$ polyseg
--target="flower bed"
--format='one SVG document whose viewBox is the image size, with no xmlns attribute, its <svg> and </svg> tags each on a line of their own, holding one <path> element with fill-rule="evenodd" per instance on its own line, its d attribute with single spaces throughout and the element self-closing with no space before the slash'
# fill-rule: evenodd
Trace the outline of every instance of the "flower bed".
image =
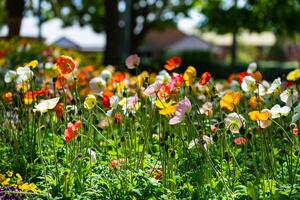
<svg viewBox="0 0 300 200">
<path fill-rule="evenodd" d="M 298 199 L 300 190 L 299 181 L 300 150 L 298 132 L 300 115 L 299 92 L 300 71 L 297 69 L 289 73 L 286 80 L 278 78 L 270 82 L 264 80 L 264 75 L 259 72 L 255 63 L 250 64 L 247 71 L 232 75 L 226 80 L 214 80 L 213 74 L 206 72 L 197 77 L 197 67 L 189 66 L 182 74 L 175 72 L 183 67 L 181 57 L 173 57 L 167 60 L 163 70 L 156 74 L 139 71 L 140 58 L 136 55 L 128 57 L 121 71 L 117 71 L 115 67 L 109 66 L 98 72 L 91 66 L 80 66 L 76 60 L 68 56 L 61 55 L 46 64 L 36 60 L 30 61 L 14 69 L 5 69 L 1 103 L 0 152 L 0 171 L 13 170 L 20 173 L 24 179 L 34 182 L 37 186 L 29 184 L 15 185 L 10 183 L 6 176 L 1 178 L 0 197 L 11 193 L 22 195 L 31 192 L 30 198 L 109 199 L 286 199 Z M 129 75 L 126 68 L 135 72 L 136 76 Z"/>
</svg>

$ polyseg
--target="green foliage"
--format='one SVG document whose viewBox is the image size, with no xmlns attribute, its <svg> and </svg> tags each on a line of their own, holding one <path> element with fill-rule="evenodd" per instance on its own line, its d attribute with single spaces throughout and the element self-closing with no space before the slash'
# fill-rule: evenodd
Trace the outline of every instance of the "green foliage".
<svg viewBox="0 0 300 200">
<path fill-rule="evenodd" d="M 215 31 L 219 33 L 238 33 L 239 31 L 244 29 L 257 32 L 268 30 L 274 32 L 278 35 L 292 36 L 298 33 L 300 29 L 300 23 L 298 19 L 300 16 L 300 1 L 298 0 L 275 1 L 261 0 L 249 0 L 243 1 L 235 0 L 230 2 L 223 0 L 214 0 L 212 1 L 203 1 L 197 5 L 197 9 L 204 14 L 205 18 L 204 22 L 201 24 L 201 28 Z"/>
<path fill-rule="evenodd" d="M 5 24 L 6 20 L 6 18 L 5 5 L 5 1 L 0 1 L 0 31 Z"/>
<path fill-rule="evenodd" d="M 58 55 L 63 54 L 72 55 L 70 56 L 76 57 L 80 60 L 82 65 L 93 65 L 98 68 L 101 67 L 102 60 L 103 55 L 97 52 L 93 53 L 94 52 L 79 52 L 75 50 L 62 49 L 58 47 L 54 46 L 46 46 L 44 42 L 33 39 L 21 39 L 15 38 L 10 40 L 0 39 L 0 45 L 1 47 L 0 52 L 3 53 L 3 57 L 0 60 L 0 66 L 9 68 L 13 69 L 21 63 L 25 63 L 31 60 L 36 59 L 44 63 L 53 61 Z"/>
</svg>

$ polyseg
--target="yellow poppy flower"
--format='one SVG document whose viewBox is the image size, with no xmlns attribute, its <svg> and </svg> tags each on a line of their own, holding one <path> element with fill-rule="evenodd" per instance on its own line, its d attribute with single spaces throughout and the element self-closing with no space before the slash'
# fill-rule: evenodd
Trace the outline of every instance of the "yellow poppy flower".
<svg viewBox="0 0 300 200">
<path fill-rule="evenodd" d="M 263 121 L 267 120 L 272 116 L 270 112 L 266 111 L 258 112 L 260 111 L 251 111 L 253 112 L 249 112 L 248 114 L 251 120 L 254 121 L 260 120 Z"/>
<path fill-rule="evenodd" d="M 291 81 L 295 81 L 299 79 L 300 77 L 300 69 L 296 69 L 290 72 L 289 73 L 287 76 L 287 80 Z"/>
<path fill-rule="evenodd" d="M 22 82 L 16 85 L 16 89 L 20 92 L 27 92 L 29 89 L 29 83 L 27 82 Z"/>
<path fill-rule="evenodd" d="M 174 115 L 174 114 L 176 110 L 176 105 L 173 105 L 177 102 L 172 101 L 172 100 L 168 102 L 166 102 L 162 100 L 156 100 L 155 102 L 156 106 L 160 109 L 159 113 L 162 115 L 165 115 L 170 116 Z"/>
<path fill-rule="evenodd" d="M 88 95 L 85 100 L 84 103 L 84 107 L 90 110 L 90 109 L 94 108 L 94 107 L 96 104 L 96 97 L 93 95 Z"/>
<path fill-rule="evenodd" d="M 37 67 L 38 63 L 38 61 L 37 60 L 33 60 L 28 63 L 24 65 L 26 66 L 24 67 L 27 67 L 31 69 L 33 69 Z"/>
<path fill-rule="evenodd" d="M 137 76 L 137 81 L 139 87 L 140 85 L 140 88 L 143 84 L 145 80 L 149 78 L 149 73 L 147 71 L 143 71 L 142 73 Z"/>
<path fill-rule="evenodd" d="M 260 127 L 261 128 L 266 128 L 270 126 L 272 122 L 270 119 L 272 115 L 268 109 L 265 109 L 260 112 L 258 111 L 253 111 L 248 113 L 249 116 L 252 121 L 256 121 L 257 123 Z"/>
<path fill-rule="evenodd" d="M 196 70 L 193 66 L 189 66 L 184 73 L 183 78 L 185 81 L 186 86 L 191 86 L 193 83 L 195 79 L 197 74 Z"/>
<path fill-rule="evenodd" d="M 222 100 L 220 102 L 221 109 L 224 109 L 225 108 L 232 112 L 234 109 L 239 103 L 241 98 L 241 94 L 238 92 L 231 91 L 227 93 L 226 93 Z"/>
</svg>

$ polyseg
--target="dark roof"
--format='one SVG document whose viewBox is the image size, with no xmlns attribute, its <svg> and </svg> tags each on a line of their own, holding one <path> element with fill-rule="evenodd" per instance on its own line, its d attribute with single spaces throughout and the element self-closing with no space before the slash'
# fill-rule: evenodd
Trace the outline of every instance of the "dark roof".
<svg viewBox="0 0 300 200">
<path fill-rule="evenodd" d="M 54 44 L 62 48 L 74 49 L 79 50 L 81 49 L 81 47 L 73 41 L 72 40 L 68 38 L 63 36 L 63 37 L 60 38 L 53 42 L 52 44 Z"/>
<path fill-rule="evenodd" d="M 160 50 L 165 48 L 177 41 L 187 36 L 185 34 L 176 28 L 168 28 L 170 29 L 160 30 L 151 30 L 147 33 L 145 37 L 144 44 L 145 48 L 148 48 L 154 50 Z"/>
</svg>

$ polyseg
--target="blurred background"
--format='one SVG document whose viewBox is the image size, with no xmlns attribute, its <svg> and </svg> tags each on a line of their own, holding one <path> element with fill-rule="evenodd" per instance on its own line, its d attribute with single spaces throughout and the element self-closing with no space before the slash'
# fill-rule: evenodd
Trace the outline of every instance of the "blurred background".
<svg viewBox="0 0 300 200">
<path fill-rule="evenodd" d="M 13 66 L 25 62 L 31 59 L 41 58 L 45 54 L 57 51 L 81 57 L 84 63 L 100 66 L 110 64 L 120 66 L 127 56 L 137 52 L 143 60 L 141 67 L 150 71 L 156 71 L 161 70 L 166 59 L 177 54 L 183 58 L 183 69 L 190 65 L 196 66 L 198 72 L 211 71 L 216 77 L 223 78 L 234 72 L 244 70 L 250 62 L 257 61 L 261 71 L 265 72 L 266 80 L 285 74 L 293 68 L 299 67 L 300 57 L 300 0 L 175 0 L 37 0 L 0 0 L 0 66 Z"/>
</svg>

